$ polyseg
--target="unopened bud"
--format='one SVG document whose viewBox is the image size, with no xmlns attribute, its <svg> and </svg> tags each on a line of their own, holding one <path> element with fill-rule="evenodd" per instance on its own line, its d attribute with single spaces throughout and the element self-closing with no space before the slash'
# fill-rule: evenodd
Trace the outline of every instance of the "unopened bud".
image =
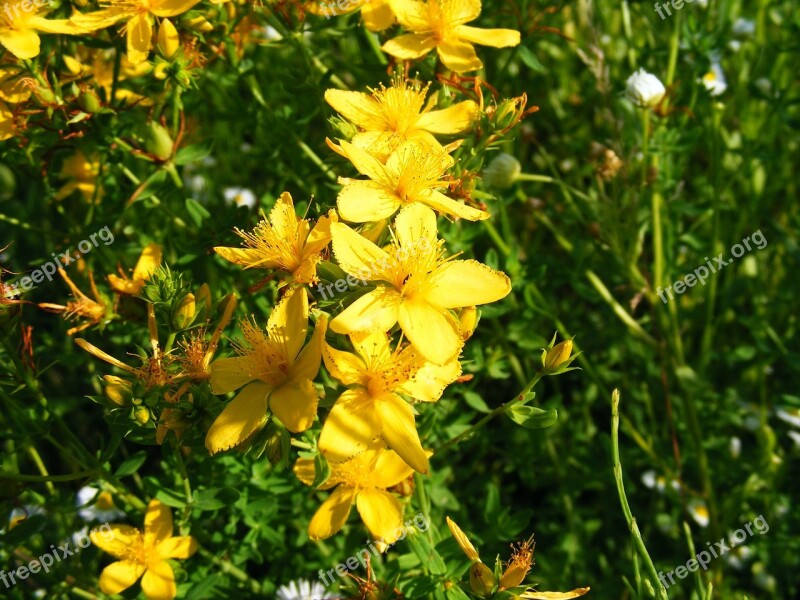
<svg viewBox="0 0 800 600">
<path fill-rule="evenodd" d="M 474 593 L 488 598 L 496 584 L 496 580 L 494 574 L 486 565 L 481 562 L 474 562 L 470 568 L 470 588 Z"/>
<path fill-rule="evenodd" d="M 150 411 L 147 407 L 140 405 L 135 408 L 133 414 L 134 420 L 138 422 L 140 425 L 144 425 L 149 422 L 150 418 Z"/>
<path fill-rule="evenodd" d="M 476 307 L 472 306 L 470 307 L 466 307 L 461 310 L 459 314 L 459 318 L 461 331 L 461 336 L 464 341 L 468 340 L 474 332 L 478 324 L 480 316 Z"/>
<path fill-rule="evenodd" d="M 124 406 L 132 403 L 133 395 L 130 382 L 119 377 L 111 375 L 105 375 L 103 378 L 106 384 L 104 390 L 106 397 L 118 406 Z"/>
<path fill-rule="evenodd" d="M 146 125 L 145 144 L 148 151 L 162 160 L 167 160 L 172 156 L 174 144 L 167 130 L 161 125 L 155 121 L 151 121 Z"/>
<path fill-rule="evenodd" d="M 182 19 L 182 24 L 191 29 L 204 33 L 209 32 L 213 30 L 213 26 L 203 15 L 189 18 L 189 17 Z"/>
<path fill-rule="evenodd" d="M 173 309 L 172 318 L 172 325 L 178 330 L 182 330 L 190 326 L 194 320 L 196 313 L 196 307 L 195 296 L 191 293 L 187 293 Z"/>
<path fill-rule="evenodd" d="M 548 371 L 555 371 L 565 363 L 570 357 L 573 345 L 572 340 L 566 340 L 547 351 L 544 362 L 544 368 Z"/>
<path fill-rule="evenodd" d="M 92 89 L 87 89 L 82 91 L 78 97 L 78 104 L 84 112 L 91 114 L 96 113 L 101 107 L 101 103 L 97 94 Z"/>
<path fill-rule="evenodd" d="M 501 153 L 492 159 L 488 166 L 484 169 L 483 176 L 485 183 L 489 186 L 497 189 L 504 190 L 510 188 L 517 180 L 521 172 L 521 166 L 519 161 L 512 155 L 505 153 Z"/>
<path fill-rule="evenodd" d="M 157 44 L 159 50 L 164 57 L 169 59 L 173 57 L 177 51 L 180 45 L 178 32 L 169 19 L 164 19 L 159 27 Z"/>
</svg>

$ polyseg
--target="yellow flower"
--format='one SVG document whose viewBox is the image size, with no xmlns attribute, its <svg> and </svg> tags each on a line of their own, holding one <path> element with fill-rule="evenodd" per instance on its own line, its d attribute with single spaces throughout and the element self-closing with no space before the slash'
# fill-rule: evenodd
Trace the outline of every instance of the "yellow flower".
<svg viewBox="0 0 800 600">
<path fill-rule="evenodd" d="M 60 34 L 77 34 L 83 31 L 67 20 L 46 20 L 43 15 L 48 12 L 48 8 L 36 3 L 25 11 L 23 2 L 16 3 L 5 2 L 3 8 L 0 12 L 0 44 L 19 59 L 29 59 L 38 55 L 40 51 L 40 39 L 37 32 Z"/>
<path fill-rule="evenodd" d="M 158 268 L 162 260 L 162 248 L 157 244 L 151 242 L 142 251 L 133 272 L 132 279 L 129 279 L 119 266 L 120 277 L 113 274 L 108 275 L 109 283 L 114 290 L 120 294 L 135 295 L 139 294 L 152 273 Z"/>
<path fill-rule="evenodd" d="M 173 537 L 173 523 L 170 509 L 159 501 L 154 499 L 149 504 L 145 515 L 144 532 L 127 525 L 110 525 L 110 531 L 97 530 L 90 533 L 91 541 L 101 549 L 120 560 L 107 566 L 100 575 L 99 584 L 103 593 L 111 595 L 117 594 L 129 588 L 141 577 L 142 591 L 148 600 L 170 600 L 175 597 L 177 592 L 173 570 L 168 559 L 185 559 L 190 557 L 197 551 L 197 541 L 190 536 Z"/>
<path fill-rule="evenodd" d="M 423 402 L 434 402 L 438 400 L 446 386 L 456 380 L 461 372 L 460 364 L 454 360 L 444 366 L 437 366 L 425 361 L 411 345 L 391 352 L 389 335 L 383 332 L 374 332 L 351 334 L 350 338 L 355 349 L 355 354 L 342 351 L 325 344 L 322 350 L 326 367 L 332 376 L 351 388 L 343 393 L 336 402 L 326 420 L 319 439 L 319 450 L 331 461 L 345 460 L 367 449 L 378 435 L 409 465 L 419 472 L 428 473 L 428 461 L 416 430 L 413 409 L 399 394 L 404 394 Z"/>
<path fill-rule="evenodd" d="M 440 59 L 446 67 L 458 73 L 462 73 L 479 69 L 483 66 L 476 54 L 473 44 L 501 47 L 517 46 L 520 42 L 520 33 L 509 29 L 482 29 L 464 25 L 479 16 L 481 9 L 480 0 L 429 0 L 425 2 L 417 0 L 390 0 L 391 7 L 401 25 L 412 33 L 407 33 L 386 42 L 382 48 L 386 53 L 403 60 L 417 59 L 436 47 Z"/>
<path fill-rule="evenodd" d="M 402 206 L 416 203 L 423 204 L 444 214 L 475 221 L 489 218 L 489 214 L 447 197 L 435 189 L 448 185 L 442 178 L 454 161 L 444 149 L 413 141 L 404 142 L 391 154 L 384 165 L 366 151 L 342 140 L 342 153 L 351 161 L 358 171 L 370 180 L 338 179 L 344 186 L 337 199 L 338 214 L 345 220 L 358 223 L 376 221 L 390 217 Z"/>
<path fill-rule="evenodd" d="M 57 191 L 55 199 L 60 200 L 70 195 L 73 191 L 78 190 L 87 202 L 93 202 L 97 193 L 97 200 L 102 199 L 102 187 L 98 191 L 97 180 L 100 169 L 100 164 L 96 157 L 87 158 L 79 149 L 73 154 L 64 160 L 60 173 L 60 177 L 70 180 Z"/>
<path fill-rule="evenodd" d="M 401 78 L 394 78 L 390 88 L 370 89 L 371 95 L 359 92 L 330 89 L 325 92 L 325 100 L 343 117 L 362 130 L 351 139 L 354 145 L 366 150 L 383 163 L 404 140 L 419 140 L 434 146 L 439 145 L 432 134 L 453 135 L 462 133 L 469 129 L 478 117 L 479 108 L 475 102 L 468 100 L 440 110 L 433 110 L 433 105 L 425 102 L 429 85 L 423 88 L 413 85 Z"/>
<path fill-rule="evenodd" d="M 473 592 L 488 596 L 496 584 L 499 592 L 520 586 L 531 567 L 533 559 L 533 543 L 532 538 L 512 547 L 514 551 L 498 582 L 494 574 L 481 560 L 477 551 L 466 535 L 454 521 L 446 517 L 447 524 L 454 538 L 459 546 L 472 563 L 470 570 L 470 584 Z M 573 590 L 569 592 L 540 592 L 528 589 L 520 594 L 519 597 L 534 600 L 568 600 L 582 596 L 591 589 L 587 587 Z"/>
<path fill-rule="evenodd" d="M 335 219 L 334 213 L 321 217 L 312 230 L 309 221 L 296 216 L 292 198 L 288 192 L 284 192 L 270 212 L 269 221 L 262 215 L 262 220 L 251 233 L 236 229 L 236 233 L 243 238 L 246 248 L 214 247 L 215 251 L 226 260 L 248 268 L 280 269 L 292 274 L 295 283 L 313 283 L 317 282 L 316 265 L 321 259 L 321 253 L 330 241 L 330 222 Z"/>
<path fill-rule="evenodd" d="M 191 9 L 200 0 L 104 0 L 105 8 L 92 13 L 75 15 L 69 20 L 80 27 L 93 31 L 109 27 L 123 20 L 127 22 L 122 30 L 126 33 L 128 59 L 135 64 L 145 61 L 152 46 L 152 38 L 154 17 L 164 18 L 177 16 Z"/>
<path fill-rule="evenodd" d="M 442 258 L 442 242 L 437 239 L 436 216 L 430 209 L 419 204 L 412 204 L 401 211 L 395 221 L 395 240 L 383 250 L 342 223 L 332 223 L 331 228 L 334 253 L 339 264 L 347 272 L 361 278 L 378 282 L 377 288 L 361 297 L 330 322 L 333 332 L 346 334 L 374 330 L 389 331 L 398 321 L 405 335 L 425 359 L 437 365 L 444 365 L 456 359 L 463 344 L 459 322 L 449 309 L 486 304 L 502 299 L 512 290 L 509 277 L 474 260 L 456 260 Z"/>
<path fill-rule="evenodd" d="M 313 0 L 305 4 L 305 9 L 312 14 L 328 18 L 348 14 L 361 8 L 361 16 L 365 26 L 370 31 L 376 32 L 385 30 L 395 23 L 395 17 L 387 0 Z M 343 4 L 344 8 L 339 7 Z"/>
<path fill-rule="evenodd" d="M 403 509 L 397 498 L 385 490 L 399 484 L 414 472 L 394 451 L 374 447 L 343 463 L 332 463 L 330 477 L 319 489 L 326 490 L 336 488 L 315 513 L 308 526 L 308 535 L 313 540 L 326 539 L 338 532 L 345 523 L 355 502 L 360 516 L 372 536 L 385 544 L 394 543 L 403 533 Z M 314 461 L 310 459 L 299 459 L 293 469 L 298 478 L 307 485 L 312 485 L 315 477 Z"/>
<path fill-rule="evenodd" d="M 115 50 L 95 49 L 80 47 L 75 56 L 63 56 L 64 64 L 68 73 L 68 79 L 75 79 L 87 82 L 105 90 L 106 98 L 110 99 L 114 86 Z M 153 104 L 152 99 L 119 86 L 122 81 L 145 75 L 152 69 L 152 65 L 146 62 L 134 64 L 124 55 L 120 61 L 114 100 L 123 100 L 129 103 L 136 102 L 143 106 L 149 106 Z"/>
<path fill-rule="evenodd" d="M 319 369 L 322 343 L 327 321 L 323 314 L 318 321 L 311 340 L 303 349 L 308 327 L 308 302 L 305 288 L 292 288 L 271 312 L 266 333 L 248 321 L 241 325 L 246 344 L 236 346 L 238 357 L 218 359 L 211 364 L 211 389 L 214 394 L 224 394 L 241 388 L 237 396 L 228 404 L 209 429 L 206 439 L 206 447 L 213 454 L 242 444 L 265 425 L 268 410 L 272 413 L 293 433 L 304 431 L 310 427 L 316 415 L 318 397 L 313 381 Z"/>
</svg>

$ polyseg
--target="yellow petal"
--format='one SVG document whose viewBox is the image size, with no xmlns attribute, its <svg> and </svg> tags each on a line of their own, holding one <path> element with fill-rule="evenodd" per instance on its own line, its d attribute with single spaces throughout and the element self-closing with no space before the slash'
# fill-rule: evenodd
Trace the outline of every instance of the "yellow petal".
<svg viewBox="0 0 800 600">
<path fill-rule="evenodd" d="M 446 521 L 449 528 L 458 545 L 470 560 L 480 562 L 480 558 L 477 551 L 470 541 L 457 524 L 448 517 L 446 517 Z"/>
<path fill-rule="evenodd" d="M 568 592 L 544 592 L 530 591 L 522 593 L 519 597 L 531 600 L 568 600 L 582 596 L 590 591 L 589 586 L 584 588 L 577 588 Z"/>
<path fill-rule="evenodd" d="M 333 249 L 336 259 L 340 266 L 348 273 L 361 278 L 374 280 L 387 278 L 387 267 L 390 263 L 390 257 L 386 252 L 373 243 L 362 236 L 346 225 L 339 223 L 331 223 L 331 230 Z"/>
<path fill-rule="evenodd" d="M 405 299 L 399 309 L 398 319 L 403 332 L 419 353 L 429 361 L 438 365 L 443 365 L 453 360 L 458 356 L 463 343 L 461 337 L 452 324 L 445 316 L 441 309 L 436 308 L 424 300 L 417 299 L 411 300 Z"/>
<path fill-rule="evenodd" d="M 93 544 L 116 558 L 122 559 L 127 556 L 131 548 L 135 547 L 142 543 L 142 536 L 139 530 L 131 526 L 114 524 L 110 526 L 110 531 L 95 530 L 89 534 Z"/>
<path fill-rule="evenodd" d="M 173 569 L 166 561 L 161 561 L 157 562 L 150 562 L 142 580 L 142 591 L 148 600 L 171 600 L 176 597 L 177 591 Z"/>
<path fill-rule="evenodd" d="M 359 172 L 377 183 L 388 185 L 391 183 L 391 179 L 385 167 L 380 162 L 367 152 L 359 147 L 345 141 L 340 144 L 344 154 L 353 164 Z"/>
<path fill-rule="evenodd" d="M 450 25 L 462 24 L 474 20 L 480 15 L 481 9 L 481 4 L 480 0 L 459 0 L 455 2 L 444 2 L 441 0 L 436 0 L 440 3 L 445 18 Z"/>
<path fill-rule="evenodd" d="M 84 14 L 78 13 L 74 14 L 69 20 L 81 29 L 92 31 L 103 29 L 114 25 L 121 20 L 129 18 L 134 14 L 124 6 L 112 7 Z"/>
<path fill-rule="evenodd" d="M 146 60 L 151 46 L 152 30 L 151 18 L 148 12 L 140 15 L 135 16 L 129 20 L 126 26 L 127 54 L 128 60 L 132 63 L 137 64 Z"/>
<path fill-rule="evenodd" d="M 385 543 L 393 543 L 403 533 L 402 508 L 398 500 L 386 491 L 375 489 L 366 489 L 359 492 L 357 499 L 357 507 L 362 520 L 370 532 L 373 538 L 379 538 Z"/>
<path fill-rule="evenodd" d="M 343 117 L 363 129 L 385 129 L 387 125 L 386 120 L 379 111 L 378 103 L 371 96 L 361 92 L 347 91 L 332 89 L 327 89 L 324 95 L 326 102 Z"/>
<path fill-rule="evenodd" d="M 313 540 L 326 539 L 339 531 L 346 521 L 356 495 L 355 489 L 341 484 L 319 508 L 310 521 L 308 528 L 308 536 Z"/>
<path fill-rule="evenodd" d="M 303 256 L 306 257 L 320 252 L 331 242 L 330 226 L 331 222 L 337 220 L 336 214 L 332 208 L 328 215 L 320 217 L 306 240 L 303 250 Z"/>
<path fill-rule="evenodd" d="M 320 450 L 330 462 L 343 462 L 368 449 L 381 430 L 381 424 L 372 399 L 364 389 L 345 390 L 337 400 L 326 419 L 319 438 L 318 445 Z"/>
<path fill-rule="evenodd" d="M 296 214 L 291 195 L 287 192 L 283 192 L 274 205 L 269 214 L 269 220 L 277 235 L 282 238 L 292 241 L 296 241 L 299 220 Z"/>
<path fill-rule="evenodd" d="M 158 500 L 152 499 L 148 505 L 145 516 L 144 535 L 144 543 L 146 548 L 156 546 L 165 540 L 171 537 L 173 532 L 173 523 L 171 511 L 169 507 Z"/>
<path fill-rule="evenodd" d="M 354 333 L 349 336 L 355 351 L 362 359 L 366 365 L 388 365 L 392 356 L 392 352 L 390 344 L 390 338 L 386 333 L 384 329 Z"/>
<path fill-rule="evenodd" d="M 417 123 L 417 127 L 428 131 L 432 133 L 449 135 L 461 133 L 471 128 L 478 117 L 479 109 L 478 105 L 474 101 L 468 100 L 456 104 L 444 109 L 430 111 L 421 115 Z"/>
<path fill-rule="evenodd" d="M 472 221 L 484 220 L 490 217 L 489 213 L 469 206 L 462 202 L 454 200 L 435 190 L 429 190 L 420 197 L 419 201 L 443 214 L 454 216 Z"/>
<path fill-rule="evenodd" d="M 136 281 L 148 280 L 151 274 L 160 266 L 162 259 L 162 249 L 160 245 L 153 243 L 149 243 L 143 250 L 138 260 L 133 272 L 133 279 Z"/>
<path fill-rule="evenodd" d="M 274 309 L 270 315 L 267 326 L 269 339 L 278 345 L 281 349 L 282 354 L 290 363 L 294 361 L 304 344 L 308 328 L 308 302 L 305 287 L 298 287 L 289 290 Z"/>
<path fill-rule="evenodd" d="M 361 297 L 330 322 L 330 329 L 337 333 L 349 333 L 373 330 L 388 331 L 398 320 L 398 313 L 401 297 L 395 290 L 380 287 Z"/>
<path fill-rule="evenodd" d="M 393 131 L 367 131 L 356 133 L 351 142 L 356 146 L 363 149 L 380 161 L 384 163 L 395 149 L 404 141 L 404 137 Z M 427 142 L 434 145 L 438 143 L 429 133 Z M 413 132 L 408 137 L 416 136 L 419 133 L 428 133 L 418 130 Z"/>
<path fill-rule="evenodd" d="M 145 566 L 140 563 L 129 560 L 123 560 L 108 565 L 102 572 L 99 579 L 99 585 L 102 592 L 109 595 L 115 595 L 130 587 L 141 577 L 145 570 Z"/>
<path fill-rule="evenodd" d="M 255 377 L 246 372 L 246 368 L 251 366 L 252 362 L 249 358 L 245 357 L 219 358 L 210 364 L 210 381 L 212 393 L 219 395 L 231 392 L 254 380 Z"/>
<path fill-rule="evenodd" d="M 158 45 L 160 50 L 165 57 L 168 58 L 172 57 L 176 52 L 180 45 L 179 35 L 175 27 L 168 19 L 164 19 L 161 23 L 158 32 Z"/>
<path fill-rule="evenodd" d="M 174 17 L 187 11 L 200 1 L 198 0 L 164 0 L 159 3 L 158 4 L 157 8 L 151 8 L 152 13 L 160 17 Z"/>
<path fill-rule="evenodd" d="M 366 383 L 366 368 L 362 359 L 355 354 L 339 350 L 325 344 L 322 351 L 322 355 L 326 368 L 332 377 L 347 386 Z"/>
<path fill-rule="evenodd" d="M 42 16 L 34 15 L 27 19 L 26 24 L 28 28 L 44 33 L 73 35 L 85 33 L 85 29 L 76 25 L 68 19 L 46 19 Z"/>
<path fill-rule="evenodd" d="M 370 478 L 370 483 L 378 488 L 389 488 L 397 485 L 409 477 L 414 473 L 414 469 L 407 464 L 397 453 L 389 450 L 382 451 L 377 459 Z"/>
<path fill-rule="evenodd" d="M 108 277 L 109 283 L 114 290 L 122 294 L 133 295 L 138 295 L 141 291 L 143 287 L 143 281 L 137 281 L 121 278 L 111 273 Z"/>
<path fill-rule="evenodd" d="M 511 283 L 509 279 L 504 273 L 493 270 L 487 266 L 474 260 L 454 260 L 441 265 L 431 276 L 425 298 L 434 305 L 446 308 L 453 308 L 491 303 L 504 298 L 511 290 Z"/>
<path fill-rule="evenodd" d="M 20 30 L 20 31 L 5 27 L 0 27 L 0 43 L 10 52 L 19 59 L 29 59 L 38 55 L 40 51 L 40 39 L 36 31 L 30 29 Z"/>
<path fill-rule="evenodd" d="M 164 559 L 185 559 L 190 557 L 198 550 L 198 543 L 192 536 L 179 536 L 169 538 L 160 543 L 157 548 L 157 552 L 160 557 Z"/>
<path fill-rule="evenodd" d="M 479 69 L 483 66 L 475 51 L 474 47 L 467 41 L 452 36 L 438 45 L 438 50 L 439 56 L 443 64 L 448 68 L 458 73 L 462 73 Z"/>
<path fill-rule="evenodd" d="M 392 26 L 395 20 L 395 16 L 388 2 L 377 0 L 371 0 L 362 7 L 361 15 L 365 26 L 369 31 L 376 32 L 382 31 Z"/>
<path fill-rule="evenodd" d="M 520 32 L 515 30 L 498 28 L 499 29 L 485 29 L 462 25 L 455 30 L 455 35 L 465 41 L 481 45 L 495 47 L 510 47 L 518 45 L 521 41 Z"/>
<path fill-rule="evenodd" d="M 411 378 L 397 390 L 417 400 L 427 402 L 435 402 L 440 398 L 446 386 L 454 382 L 461 374 L 461 364 L 455 360 L 441 366 L 426 362 L 424 366 L 415 372 Z"/>
<path fill-rule="evenodd" d="M 225 408 L 210 427 L 206 437 L 205 444 L 211 454 L 229 449 L 243 442 L 262 425 L 266 417 L 267 405 L 267 397 L 272 388 L 266 384 L 259 382 L 253 382 L 246 386 Z"/>
<path fill-rule="evenodd" d="M 307 379 L 299 381 L 288 382 L 274 390 L 269 399 L 269 407 L 271 411 L 284 425 L 290 432 L 297 433 L 307 430 L 312 424 L 316 415 L 319 396 L 311 380 Z"/>
<path fill-rule="evenodd" d="M 263 253 L 255 249 L 243 248 L 221 247 L 214 247 L 214 251 L 227 261 L 250 268 L 254 267 L 263 268 L 274 268 L 279 265 L 274 261 L 264 260 Z"/>
<path fill-rule="evenodd" d="M 426 29 L 429 25 L 428 11 L 425 3 L 415 0 L 390 0 L 389 4 L 397 18 L 404 28 L 413 31 Z"/>
<path fill-rule="evenodd" d="M 431 209 L 420 204 L 412 204 L 403 208 L 398 215 L 395 221 L 395 230 L 398 240 L 402 246 L 407 246 L 414 247 L 420 244 L 420 240 L 425 239 L 435 244 L 437 233 L 436 215 Z"/>
<path fill-rule="evenodd" d="M 325 333 L 327 331 L 328 319 L 327 315 L 322 314 L 317 321 L 314 332 L 310 341 L 300 353 L 294 363 L 290 366 L 289 375 L 292 380 L 299 381 L 306 379 L 311 380 L 315 379 L 320 367 L 322 349 Z"/>
<path fill-rule="evenodd" d="M 340 192 L 337 198 L 337 207 L 340 217 L 346 221 L 357 223 L 380 221 L 393 215 L 401 205 L 401 199 L 387 189 L 385 185 L 373 181 L 351 180 Z"/>
<path fill-rule="evenodd" d="M 418 58 L 426 54 L 436 46 L 435 39 L 430 35 L 404 34 L 384 43 L 382 47 L 383 51 L 393 56 L 402 60 L 410 60 Z"/>
<path fill-rule="evenodd" d="M 409 404 L 395 394 L 391 393 L 382 396 L 376 405 L 382 426 L 382 436 L 389 447 L 393 450 L 410 466 L 420 473 L 427 474 L 429 467 L 427 457 L 422 447 L 416 427 L 413 411 Z"/>
</svg>

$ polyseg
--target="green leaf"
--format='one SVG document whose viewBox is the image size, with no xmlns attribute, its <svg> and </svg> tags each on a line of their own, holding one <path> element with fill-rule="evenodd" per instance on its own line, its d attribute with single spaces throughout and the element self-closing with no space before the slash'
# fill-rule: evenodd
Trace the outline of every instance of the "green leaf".
<svg viewBox="0 0 800 600">
<path fill-rule="evenodd" d="M 196 226 L 200 227 L 203 220 L 211 216 L 211 215 L 203 206 L 193 199 L 189 198 L 186 198 L 185 203 L 187 211 L 194 222 Z"/>
<path fill-rule="evenodd" d="M 124 461 L 116 471 L 115 476 L 119 478 L 125 477 L 136 473 L 146 460 L 147 456 L 145 451 L 139 451 L 134 454 Z"/>
<path fill-rule="evenodd" d="M 314 458 L 315 468 L 315 478 L 312 484 L 312 488 L 318 488 L 325 483 L 330 476 L 331 472 L 330 466 L 322 455 L 318 453 Z"/>
<path fill-rule="evenodd" d="M 491 410 L 488 406 L 484 401 L 480 395 L 472 391 L 465 391 L 464 396 L 466 403 L 472 408 L 478 412 L 485 413 L 491 412 Z"/>
<path fill-rule="evenodd" d="M 212 144 L 194 144 L 180 149 L 175 156 L 174 163 L 178 165 L 183 165 L 199 161 L 211 154 Z"/>
<path fill-rule="evenodd" d="M 515 405 L 506 410 L 506 413 L 512 421 L 527 429 L 538 429 L 550 427 L 557 421 L 557 412 L 555 409 L 545 410 L 539 408 L 521 405 Z"/>
<path fill-rule="evenodd" d="M 525 65 L 535 72 L 544 73 L 546 69 L 530 49 L 524 46 L 518 46 L 518 55 Z"/>
</svg>

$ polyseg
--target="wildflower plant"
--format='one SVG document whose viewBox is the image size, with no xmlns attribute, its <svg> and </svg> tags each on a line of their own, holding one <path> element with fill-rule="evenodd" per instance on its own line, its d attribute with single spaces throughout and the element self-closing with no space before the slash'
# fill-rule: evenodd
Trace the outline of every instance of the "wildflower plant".
<svg viewBox="0 0 800 600">
<path fill-rule="evenodd" d="M 41 4 L 28 0 L 0 8 L 0 484 L 0 588 L 4 597 L 175 598 L 547 599 L 593 597 L 667 598 L 660 572 L 679 573 L 688 553 L 761 514 L 772 526 L 735 555 L 669 589 L 677 597 L 794 597 L 793 557 L 800 549 L 790 511 L 790 468 L 797 452 L 795 281 L 785 263 L 796 255 L 797 221 L 791 155 L 797 148 L 791 1 L 696 3 L 661 23 L 640 4 L 589 7 L 510 0 L 265 0 L 86 0 Z M 112 521 L 110 537 L 91 534 L 92 544 L 50 566 L 40 559 L 103 517 Z M 684 275 L 729 248 L 736 262 L 697 286 Z M 749 228 L 770 241 L 737 256 L 734 250 Z M 89 253 L 81 246 L 93 230 L 110 234 Z M 688 288 L 666 302 L 659 297 L 669 282 Z"/>
</svg>

